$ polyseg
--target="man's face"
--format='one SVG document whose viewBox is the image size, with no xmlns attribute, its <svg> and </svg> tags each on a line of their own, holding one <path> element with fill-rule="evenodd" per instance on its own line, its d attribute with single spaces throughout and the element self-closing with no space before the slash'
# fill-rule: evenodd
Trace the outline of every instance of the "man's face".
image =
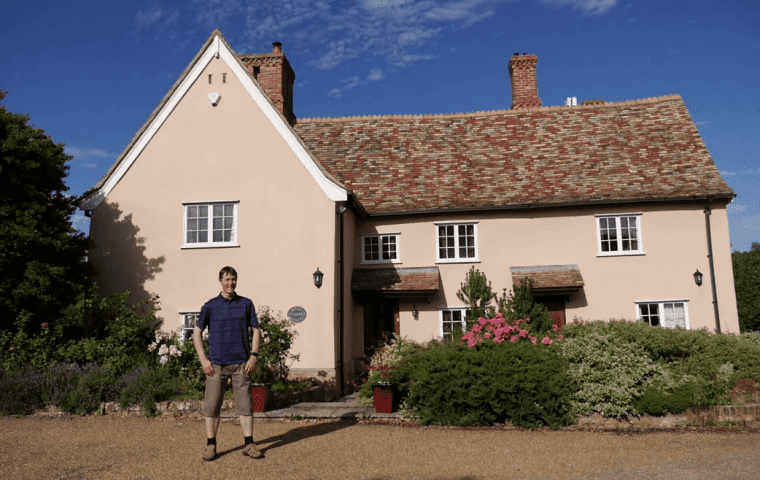
<svg viewBox="0 0 760 480">
<path fill-rule="evenodd" d="M 236 287 L 237 278 L 229 273 L 224 273 L 223 279 L 219 280 L 224 296 L 230 297 L 234 294 Z"/>
</svg>

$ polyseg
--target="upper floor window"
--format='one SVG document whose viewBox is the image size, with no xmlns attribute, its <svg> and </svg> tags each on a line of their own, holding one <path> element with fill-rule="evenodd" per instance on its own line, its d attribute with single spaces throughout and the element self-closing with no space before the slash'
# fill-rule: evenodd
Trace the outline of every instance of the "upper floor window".
<svg viewBox="0 0 760 480">
<path fill-rule="evenodd" d="M 644 254 L 641 232 L 641 213 L 635 213 L 633 214 L 597 215 L 598 255 L 602 256 L 617 255 L 627 255 Z"/>
<path fill-rule="evenodd" d="M 192 248 L 238 246 L 237 239 L 237 201 L 228 202 L 198 203 L 187 203 L 183 205 L 183 214 L 184 239 L 183 248 Z"/>
<path fill-rule="evenodd" d="M 689 323 L 687 305 L 687 301 L 650 301 L 636 302 L 636 316 L 637 320 L 645 321 L 653 326 L 661 326 L 667 328 L 678 328 L 689 329 Z"/>
<path fill-rule="evenodd" d="M 469 223 L 446 223 L 436 224 L 437 248 L 437 262 L 465 262 L 478 261 L 477 240 L 477 224 L 473 222 Z"/>
<path fill-rule="evenodd" d="M 378 235 L 369 235 L 363 236 L 362 245 L 362 263 L 400 263 L 399 254 L 399 234 L 382 234 Z"/>
</svg>

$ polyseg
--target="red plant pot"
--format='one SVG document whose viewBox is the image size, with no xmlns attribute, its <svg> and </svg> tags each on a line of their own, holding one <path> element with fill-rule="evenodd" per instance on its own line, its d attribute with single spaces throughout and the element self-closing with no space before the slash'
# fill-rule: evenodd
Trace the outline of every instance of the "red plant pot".
<svg viewBox="0 0 760 480">
<path fill-rule="evenodd" d="M 252 403 L 254 412 L 259 413 L 265 412 L 267 405 L 267 401 L 270 395 L 270 384 L 251 384 L 251 391 Z"/>
<path fill-rule="evenodd" d="M 373 394 L 374 406 L 376 413 L 392 413 L 398 406 L 399 395 L 396 384 L 383 382 L 373 383 Z"/>
</svg>

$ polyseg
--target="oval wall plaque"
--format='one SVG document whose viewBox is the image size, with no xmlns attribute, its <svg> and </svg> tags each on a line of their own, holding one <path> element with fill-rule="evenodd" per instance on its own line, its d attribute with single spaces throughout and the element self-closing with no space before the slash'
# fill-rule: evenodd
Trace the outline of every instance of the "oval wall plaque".
<svg viewBox="0 0 760 480">
<path fill-rule="evenodd" d="M 295 306 L 288 310 L 287 316 L 290 320 L 295 323 L 299 323 L 305 320 L 307 313 L 303 307 Z"/>
</svg>

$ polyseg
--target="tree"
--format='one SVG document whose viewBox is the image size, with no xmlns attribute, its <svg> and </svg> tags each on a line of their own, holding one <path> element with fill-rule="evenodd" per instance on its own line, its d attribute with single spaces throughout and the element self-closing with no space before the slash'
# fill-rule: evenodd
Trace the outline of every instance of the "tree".
<svg viewBox="0 0 760 480">
<path fill-rule="evenodd" d="M 70 217 L 76 210 L 76 199 L 64 194 L 68 189 L 64 182 L 71 157 L 65 154 L 63 144 L 56 144 L 41 130 L 28 125 L 29 117 L 8 112 L 5 105 L 0 105 L 0 329 L 13 330 L 16 319 L 22 314 L 30 320 L 29 334 L 38 331 L 42 323 L 55 322 L 65 307 L 74 301 L 91 272 L 85 258 L 91 245 L 90 240 L 73 228 Z M 4 98 L 8 91 L 0 91 L 0 101 Z"/>
<path fill-rule="evenodd" d="M 760 330 L 760 243 L 754 241 L 750 252 L 733 252 L 732 258 L 740 331 L 744 332 Z"/>
<path fill-rule="evenodd" d="M 502 297 L 498 299 L 499 310 L 509 322 L 520 319 L 531 319 L 525 325 L 526 330 L 535 335 L 542 334 L 552 329 L 553 325 L 553 320 L 550 313 L 543 304 L 535 302 L 532 293 L 532 289 L 533 281 L 526 277 L 514 285 L 514 293 L 507 294 L 505 289 Z"/>
<path fill-rule="evenodd" d="M 488 312 L 487 308 L 491 302 L 496 296 L 491 289 L 491 284 L 487 279 L 484 273 L 472 267 L 466 275 L 465 282 L 460 285 L 460 290 L 456 293 L 457 297 L 469 307 L 469 311 L 466 317 L 468 331 L 477 319 L 487 316 Z"/>
</svg>

